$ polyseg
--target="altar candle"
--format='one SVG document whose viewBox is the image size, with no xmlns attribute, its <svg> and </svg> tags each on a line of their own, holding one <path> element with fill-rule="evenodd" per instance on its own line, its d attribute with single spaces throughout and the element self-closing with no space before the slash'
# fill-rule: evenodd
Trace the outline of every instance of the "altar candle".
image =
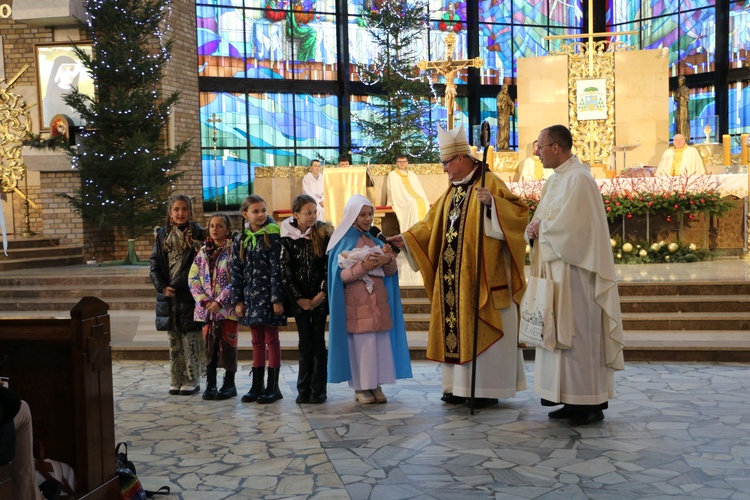
<svg viewBox="0 0 750 500">
<path fill-rule="evenodd" d="M 741 165 L 748 165 L 748 147 L 747 142 L 748 138 L 748 134 L 741 134 Z"/>
<path fill-rule="evenodd" d="M 488 165 L 490 169 L 494 168 L 494 147 L 492 146 L 488 146 L 487 157 L 487 165 Z"/>
<path fill-rule="evenodd" d="M 724 134 L 722 137 L 723 152 L 724 166 L 731 166 L 731 152 L 730 135 Z"/>
</svg>

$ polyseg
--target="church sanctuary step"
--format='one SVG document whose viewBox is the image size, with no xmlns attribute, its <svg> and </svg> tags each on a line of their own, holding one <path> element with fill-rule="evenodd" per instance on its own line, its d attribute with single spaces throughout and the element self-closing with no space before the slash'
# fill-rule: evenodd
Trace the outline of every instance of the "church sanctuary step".
<svg viewBox="0 0 750 500">
<path fill-rule="evenodd" d="M 0 251 L 0 271 L 14 271 L 26 269 L 81 265 L 84 261 L 83 247 L 79 245 L 59 245 L 59 239 L 39 238 L 15 238 L 8 240 L 7 256 Z"/>
<path fill-rule="evenodd" d="M 632 275 L 630 279 L 623 279 L 619 285 L 626 337 L 626 359 L 669 360 L 703 360 L 750 361 L 750 263 L 736 260 L 718 263 L 706 274 L 724 274 L 723 278 L 715 282 L 697 277 L 694 282 L 654 281 L 651 273 L 660 266 L 621 266 Z M 145 266 L 106 267 L 80 265 L 63 268 L 0 272 L 0 315 L 63 315 L 86 294 L 100 297 L 111 306 L 113 331 L 112 349 L 120 359 L 167 359 L 168 349 L 164 332 L 157 332 L 154 327 L 155 293 Z M 415 360 L 424 357 L 431 305 L 422 286 L 401 286 L 401 295 L 411 355 Z M 294 318 L 290 317 L 280 333 L 285 359 L 296 359 L 298 342 Z M 250 355 L 250 336 L 247 327 L 241 327 L 240 354 L 243 359 Z M 673 267 L 667 272 L 683 276 L 694 267 L 677 268 Z M 525 357 L 533 357 L 533 350 L 526 350 Z"/>
<path fill-rule="evenodd" d="M 715 295 L 711 296 L 700 295 L 672 297 L 666 301 L 664 295 L 638 296 L 621 295 L 620 300 L 622 313 L 646 313 L 667 312 L 676 313 L 732 311 L 750 312 L 750 295 Z"/>
<path fill-rule="evenodd" d="M 750 315 L 746 312 L 689 312 L 663 313 L 623 313 L 623 326 L 626 331 L 637 330 L 660 330 L 664 331 L 675 330 L 695 330 L 699 329 L 710 330 L 750 330 Z"/>
</svg>

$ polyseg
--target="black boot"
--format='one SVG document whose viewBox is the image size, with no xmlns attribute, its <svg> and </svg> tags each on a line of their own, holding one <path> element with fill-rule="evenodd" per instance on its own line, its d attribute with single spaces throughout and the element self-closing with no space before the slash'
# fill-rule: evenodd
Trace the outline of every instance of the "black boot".
<svg viewBox="0 0 750 500">
<path fill-rule="evenodd" d="M 258 398 L 257 402 L 260 404 L 268 404 L 283 398 L 278 386 L 279 375 L 280 373 L 280 368 L 272 368 L 268 367 L 268 379 L 266 389 L 262 395 Z"/>
<path fill-rule="evenodd" d="M 202 400 L 212 400 L 216 399 L 217 393 L 217 375 L 216 366 L 208 365 L 207 368 L 207 386 L 205 391 L 202 396 Z"/>
<path fill-rule="evenodd" d="M 217 393 L 215 399 L 218 400 L 225 400 L 237 396 L 237 392 L 235 382 L 235 372 L 225 372 L 225 377 L 221 389 Z"/>
<path fill-rule="evenodd" d="M 252 385 L 248 393 L 241 397 L 241 401 L 246 403 L 250 402 L 254 402 L 262 395 L 264 382 L 265 367 L 252 367 Z"/>
</svg>

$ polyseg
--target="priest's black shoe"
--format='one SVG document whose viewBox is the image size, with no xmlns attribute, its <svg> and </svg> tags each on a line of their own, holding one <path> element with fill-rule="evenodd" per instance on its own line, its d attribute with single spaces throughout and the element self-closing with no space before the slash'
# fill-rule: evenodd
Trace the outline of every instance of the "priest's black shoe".
<svg viewBox="0 0 750 500">
<path fill-rule="evenodd" d="M 327 394 L 323 393 L 319 394 L 314 394 L 310 397 L 309 402 L 311 404 L 320 404 L 324 403 L 327 399 Z"/>
<path fill-rule="evenodd" d="M 605 418 L 602 410 L 598 409 L 599 410 L 592 410 L 577 414 L 576 416 L 571 418 L 569 422 L 571 426 L 576 426 L 585 425 L 601 421 Z"/>
<path fill-rule="evenodd" d="M 548 413 L 548 417 L 551 419 L 564 419 L 575 418 L 582 414 L 587 412 L 576 411 L 573 407 L 572 409 L 569 405 L 565 405 L 561 408 Z"/>
<path fill-rule="evenodd" d="M 300 404 L 305 404 L 309 403 L 311 398 L 309 394 L 305 393 L 299 393 L 295 401 L 295 403 Z"/>
<path fill-rule="evenodd" d="M 499 400 L 496 398 L 478 398 L 474 397 L 474 409 L 481 409 L 489 407 L 498 404 Z M 466 404 L 471 406 L 471 400 L 469 397 Z"/>
<path fill-rule="evenodd" d="M 458 396 L 456 396 L 452 393 L 444 393 L 441 398 L 441 402 L 442 401 L 449 404 L 456 405 L 464 404 L 467 402 L 467 398 Z"/>
</svg>

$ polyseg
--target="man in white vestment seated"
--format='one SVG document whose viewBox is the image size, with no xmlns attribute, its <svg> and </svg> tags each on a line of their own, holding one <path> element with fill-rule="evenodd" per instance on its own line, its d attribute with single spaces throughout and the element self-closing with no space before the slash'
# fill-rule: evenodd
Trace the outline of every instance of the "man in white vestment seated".
<svg viewBox="0 0 750 500">
<path fill-rule="evenodd" d="M 657 176 L 673 176 L 702 175 L 706 174 L 706 170 L 704 166 L 703 161 L 698 151 L 695 147 L 686 144 L 685 137 L 681 134 L 676 134 L 673 138 L 673 147 L 666 150 L 661 159 L 655 174 Z"/>
<path fill-rule="evenodd" d="M 553 169 L 554 173 L 546 183 L 532 221 L 526 229 L 526 237 L 539 257 L 547 278 L 554 281 L 554 303 L 547 305 L 554 310 L 556 335 L 544 337 L 544 345 L 535 349 L 535 392 L 542 397 L 542 406 L 565 405 L 547 415 L 552 419 L 569 419 L 574 426 L 601 421 L 609 401 L 614 395 L 614 371 L 624 369 L 623 332 L 619 297 L 607 221 L 600 191 L 587 165 L 571 153 L 572 137 L 569 130 L 560 124 L 544 129 L 539 136 L 539 154 L 545 169 Z M 539 270 L 531 269 L 532 275 L 539 276 Z"/>
<path fill-rule="evenodd" d="M 448 131 L 438 128 L 441 162 L 450 182 L 448 188 L 432 206 L 423 220 L 388 240 L 403 249 L 413 269 L 420 269 L 431 305 L 431 313 L 426 358 L 442 363 L 442 401 L 452 405 L 470 403 L 472 379 L 472 363 L 476 362 L 475 409 L 497 404 L 499 398 L 513 398 L 517 391 L 526 389 L 523 358 L 517 342 L 518 308 L 525 286 L 524 270 L 525 252 L 524 230 L 528 222 L 528 207 L 519 197 L 512 193 L 499 177 L 491 172 L 486 172 L 485 187 L 481 187 L 481 162 L 473 157 L 465 130 L 462 126 Z M 477 358 L 473 355 L 475 322 L 478 315 Z M 477 248 L 482 245 L 483 258 L 477 270 Z M 479 217 L 484 217 L 484 232 L 479 234 Z M 479 304 L 475 301 L 478 286 Z"/>
<path fill-rule="evenodd" d="M 302 190 L 303 194 L 309 195 L 316 201 L 317 207 L 317 219 L 321 221 L 325 221 L 324 196 L 324 181 L 321 164 L 319 160 L 312 160 L 310 164 L 309 171 L 303 178 L 302 183 Z"/>
<path fill-rule="evenodd" d="M 399 228 L 406 229 L 423 219 L 429 208 L 429 202 L 417 175 L 408 169 L 408 159 L 404 154 L 396 157 L 396 168 L 389 173 L 386 179 L 387 203 L 393 208 L 399 223 Z"/>
<path fill-rule="evenodd" d="M 552 175 L 553 171 L 550 169 L 544 169 L 540 159 L 539 160 L 537 148 L 538 142 L 536 139 L 532 144 L 532 155 L 526 158 L 523 162 L 518 180 L 520 182 L 527 182 L 536 180 L 547 179 Z"/>
</svg>

